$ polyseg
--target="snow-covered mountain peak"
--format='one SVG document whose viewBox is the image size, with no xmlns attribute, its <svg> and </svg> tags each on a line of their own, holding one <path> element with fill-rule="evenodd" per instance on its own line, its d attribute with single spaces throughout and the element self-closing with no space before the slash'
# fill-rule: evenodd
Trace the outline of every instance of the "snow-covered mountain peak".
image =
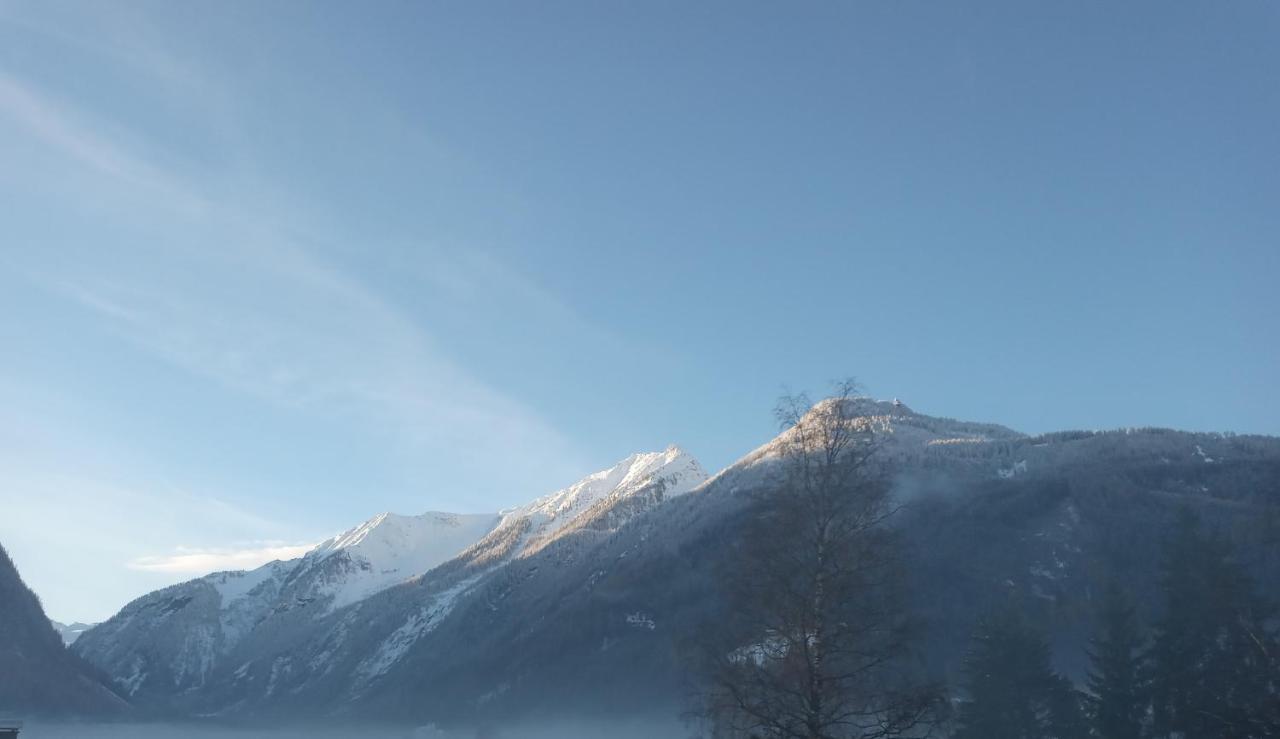
<svg viewBox="0 0 1280 739">
<path fill-rule="evenodd" d="M 673 444 L 664 451 L 632 454 L 609 468 L 596 472 L 569 486 L 520 507 L 503 511 L 503 515 L 508 518 L 530 516 L 539 524 L 563 523 L 605 497 L 638 489 L 661 479 L 666 486 L 665 495 L 672 496 L 688 492 L 709 478 L 695 458 Z"/>
<path fill-rule="evenodd" d="M 440 512 L 429 512 L 412 516 L 384 512 L 319 544 L 305 556 L 314 559 L 321 559 L 339 551 L 371 557 L 391 556 L 396 557 L 440 539 L 453 539 L 458 535 L 477 528 L 491 529 L 495 518 L 494 514 L 459 514 Z"/>
<path fill-rule="evenodd" d="M 654 486 L 660 486 L 658 500 L 690 492 L 710 478 L 697 460 L 673 444 L 663 451 L 633 454 L 606 469 L 591 474 L 571 485 L 525 505 L 502 511 L 502 522 L 495 531 L 495 536 L 515 529 L 524 532 L 503 548 L 507 551 L 529 553 L 553 540 L 576 520 L 606 499 L 616 502 L 646 493 L 652 495 Z"/>
<path fill-rule="evenodd" d="M 660 452 L 636 453 L 626 458 L 610 469 L 597 473 L 591 477 L 612 481 L 621 472 L 622 478 L 613 485 L 614 489 L 626 489 L 647 484 L 655 478 L 678 478 L 672 481 L 668 494 L 673 495 L 687 492 L 707 478 L 697 460 L 674 444 Z"/>
<path fill-rule="evenodd" d="M 118 682 L 132 695 L 162 683 L 192 689 L 203 685 L 218 662 L 256 638 L 271 641 L 275 629 L 308 629 L 336 612 L 393 587 L 425 576 L 437 578 L 427 587 L 412 592 L 433 594 L 367 666 L 368 675 L 380 674 L 420 636 L 449 611 L 450 604 L 485 573 L 515 558 L 529 556 L 574 531 L 604 534 L 671 497 L 689 492 L 709 478 L 693 457 L 674 445 L 662 451 L 634 454 L 608 468 L 524 506 L 493 514 L 460 514 L 432 512 L 411 516 L 383 512 L 317 545 L 300 559 L 269 563 L 255 570 L 218 572 L 148 594 L 127 605 L 119 614 L 90 632 L 80 651 L 100 663 L 119 667 Z M 141 664 L 134 659 L 138 650 L 162 642 L 163 663 Z M 350 611 L 341 619 L 332 645 L 342 641 L 357 611 Z M 275 681 L 280 674 L 273 662 L 266 680 Z M 248 671 L 252 659 L 236 668 Z M 452 567 L 437 568 L 453 559 Z"/>
<path fill-rule="evenodd" d="M 412 516 L 384 513 L 323 542 L 306 554 L 299 570 L 310 569 L 319 573 L 318 593 L 334 596 L 330 608 L 336 608 L 355 602 L 386 588 L 423 573 L 452 558 L 488 534 L 502 520 L 498 514 L 458 514 L 439 512 L 430 512 Z"/>
<path fill-rule="evenodd" d="M 833 398 L 826 398 L 815 403 L 811 412 L 821 412 L 833 407 L 835 403 L 843 402 L 848 408 L 847 414 L 851 417 L 865 417 L 869 418 L 886 417 L 906 418 L 919 415 L 902 401 L 896 398 L 892 400 L 878 400 L 868 396 L 858 396 L 843 399 Z"/>
<path fill-rule="evenodd" d="M 963 421 L 950 418 L 932 416 L 917 412 L 898 399 L 882 400 L 862 396 L 844 399 L 829 398 L 816 402 L 806 417 L 831 410 L 836 402 L 846 403 L 842 415 L 855 429 L 873 434 L 879 447 L 878 461 L 898 464 L 925 456 L 966 457 L 982 457 L 1013 442 L 1027 438 L 1024 434 L 997 424 Z M 738 484 L 751 485 L 763 480 L 767 467 L 777 462 L 782 451 L 795 440 L 795 429 L 791 428 L 749 453 L 716 476 L 745 475 Z"/>
<path fill-rule="evenodd" d="M 877 400 L 867 397 L 856 397 L 843 400 L 847 404 L 846 415 L 859 429 L 874 432 L 886 441 L 920 447 L 941 444 L 964 443 L 978 443 L 1023 438 L 1023 434 L 997 424 L 970 422 L 947 418 L 930 416 L 915 412 L 897 398 L 891 401 Z M 818 413 L 830 408 L 837 399 L 825 399 L 814 406 L 812 413 Z"/>
</svg>

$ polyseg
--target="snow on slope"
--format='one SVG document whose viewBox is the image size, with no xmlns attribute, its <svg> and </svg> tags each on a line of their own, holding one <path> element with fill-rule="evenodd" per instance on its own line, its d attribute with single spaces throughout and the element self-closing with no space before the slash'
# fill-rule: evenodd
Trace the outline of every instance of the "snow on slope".
<svg viewBox="0 0 1280 739">
<path fill-rule="evenodd" d="M 285 579 L 293 569 L 298 560 L 285 561 L 274 561 L 250 571 L 227 571 L 214 573 L 202 578 L 218 592 L 219 600 L 218 620 L 226 647 L 232 645 L 255 626 L 275 604 Z"/>
<path fill-rule="evenodd" d="M 608 468 L 523 506 L 503 511 L 501 521 L 487 536 L 457 558 L 454 564 L 463 564 L 466 572 L 454 576 L 463 578 L 426 600 L 415 610 L 407 614 L 403 623 L 360 663 L 354 674 L 353 694 L 359 694 L 399 662 L 422 637 L 436 628 L 449 614 L 457 602 L 490 571 L 513 558 L 531 556 L 568 530 L 608 517 L 611 507 L 638 502 L 645 506 L 690 492 L 708 479 L 708 475 L 694 458 L 674 445 L 662 452 L 636 453 Z"/>
<path fill-rule="evenodd" d="M 984 454 L 993 448 L 1027 438 L 1024 434 L 997 424 L 972 422 L 919 414 L 898 400 L 887 401 L 855 396 L 842 402 L 848 404 L 847 417 L 855 430 L 874 433 L 879 447 L 877 455 L 881 461 L 903 462 L 910 459 L 934 455 L 947 455 L 953 457 Z M 788 429 L 720 472 L 717 477 L 730 475 L 750 477 L 753 469 L 760 470 L 777 459 L 782 450 L 794 437 L 794 429 Z M 814 407 L 819 408 L 838 401 L 826 398 Z"/>
<path fill-rule="evenodd" d="M 324 614 L 426 572 L 484 536 L 500 520 L 498 514 L 464 515 L 429 513 L 418 516 L 380 515 L 317 546 L 301 559 L 272 562 L 254 570 L 218 572 L 145 595 L 125 606 L 116 616 L 89 632 L 74 645 L 78 653 L 109 672 L 130 694 L 156 681 L 185 689 L 201 687 L 217 662 L 269 619 L 308 606 Z"/>
<path fill-rule="evenodd" d="M 287 574 L 290 562 L 272 561 L 253 570 L 241 571 L 225 571 L 213 573 L 204 577 L 218 592 L 224 607 L 251 594 L 265 582 L 282 574 Z"/>
<path fill-rule="evenodd" d="M 341 577 L 327 578 L 318 585 L 317 594 L 333 596 L 329 609 L 336 609 L 363 599 L 375 593 L 423 573 L 452 558 L 488 534 L 502 520 L 498 514 L 460 514 L 430 512 L 415 516 L 384 513 L 320 544 L 305 555 L 298 569 L 313 568 L 333 556 L 344 556 L 351 566 L 343 568 Z"/>
<path fill-rule="evenodd" d="M 459 597 L 475 584 L 479 577 L 472 577 L 458 583 L 429 599 L 367 657 L 361 661 L 354 673 L 356 686 L 364 686 L 383 674 L 406 654 L 419 638 L 432 630 L 451 612 Z"/>
<path fill-rule="evenodd" d="M 355 679 L 366 686 L 399 661 L 421 636 L 433 630 L 484 574 L 511 558 L 531 554 L 571 529 L 591 522 L 597 532 L 603 519 L 611 529 L 629 515 L 695 489 L 709 477 L 694 458 L 674 446 L 664 451 L 632 455 L 615 465 L 528 504 L 499 513 L 465 515 L 433 512 L 412 516 L 383 513 L 320 544 L 299 559 L 270 563 L 256 570 L 215 573 L 143 596 L 77 642 L 76 651 L 107 672 L 134 696 L 160 697 L 202 688 L 221 662 L 231 655 L 243 661 L 249 650 L 289 640 L 340 609 L 352 608 L 310 653 L 315 671 L 346 645 L 366 599 L 435 570 L 430 588 L 415 589 L 401 626 L 379 640 L 379 646 L 360 661 Z M 273 687 L 293 657 L 281 654 L 271 667 Z M 400 603 L 393 592 L 378 604 Z"/>
<path fill-rule="evenodd" d="M 579 515 L 606 498 L 627 496 L 659 481 L 665 486 L 664 496 L 672 497 L 689 492 L 707 480 L 709 476 L 691 455 L 674 445 L 662 452 L 636 453 L 609 468 L 592 474 L 568 487 L 554 492 L 523 506 L 502 512 L 504 527 L 527 518 L 530 526 L 518 551 L 525 554 L 532 548 L 551 540 Z"/>
</svg>

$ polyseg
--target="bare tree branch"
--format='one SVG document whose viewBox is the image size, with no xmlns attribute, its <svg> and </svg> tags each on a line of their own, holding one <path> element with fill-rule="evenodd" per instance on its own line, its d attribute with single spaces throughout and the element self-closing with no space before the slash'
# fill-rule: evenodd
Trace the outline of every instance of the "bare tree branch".
<svg viewBox="0 0 1280 739">
<path fill-rule="evenodd" d="M 928 686 L 915 685 L 900 659 L 910 651 L 911 623 L 904 611 L 897 540 L 885 525 L 898 509 L 889 502 L 889 489 L 875 462 L 879 443 L 868 420 L 859 413 L 858 384 L 848 379 L 836 384 L 832 397 L 814 405 L 805 394 L 783 396 L 774 413 L 783 431 L 777 442 L 777 476 L 754 500 L 737 546 L 738 559 L 724 574 L 724 586 L 733 611 L 733 626 L 720 625 L 728 637 L 709 639 L 703 710 L 717 737 L 767 737 L 771 739 L 879 739 L 927 735 L 939 693 Z"/>
</svg>

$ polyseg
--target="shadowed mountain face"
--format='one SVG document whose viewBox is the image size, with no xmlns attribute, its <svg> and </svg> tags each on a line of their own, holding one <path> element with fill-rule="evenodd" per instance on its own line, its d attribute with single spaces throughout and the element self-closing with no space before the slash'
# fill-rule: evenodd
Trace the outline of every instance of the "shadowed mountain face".
<svg viewBox="0 0 1280 739">
<path fill-rule="evenodd" d="M 61 636 L 46 617 L 36 596 L 26 587 L 5 550 L 0 546 L 0 715 L 112 715 L 124 713 L 127 708 L 126 702 L 105 686 L 93 668 L 67 650 Z"/>
<path fill-rule="evenodd" d="M 254 621 L 232 645 L 195 653 L 194 663 L 181 650 L 201 646 L 200 628 L 214 628 L 216 620 L 191 616 L 227 608 L 217 587 L 180 586 L 141 599 L 75 645 L 142 703 L 174 712 L 281 717 L 305 713 L 419 720 L 493 716 L 645 713 L 680 704 L 684 687 L 681 646 L 701 625 L 724 617 L 714 572 L 733 559 L 730 547 L 751 490 L 772 483 L 778 442 L 764 445 L 700 486 L 701 470 L 676 449 L 660 460 L 644 454 L 529 506 L 507 512 L 493 529 L 449 562 L 356 602 L 332 609 L 269 595 L 276 609 Z M 911 590 L 923 625 L 920 668 L 953 681 L 976 616 L 995 601 L 1017 599 L 1053 636 L 1059 668 L 1078 677 L 1098 595 L 1109 578 L 1118 579 L 1147 609 L 1154 601 L 1160 546 L 1177 509 L 1187 505 L 1233 540 L 1266 593 L 1280 588 L 1280 439 L 1146 429 L 1026 436 L 999 426 L 920 416 L 901 404 L 858 401 L 859 424 L 880 434 L 883 461 L 906 508 L 895 518 L 909 547 Z M 200 664 L 199 681 L 174 679 L 173 664 Z"/>
</svg>

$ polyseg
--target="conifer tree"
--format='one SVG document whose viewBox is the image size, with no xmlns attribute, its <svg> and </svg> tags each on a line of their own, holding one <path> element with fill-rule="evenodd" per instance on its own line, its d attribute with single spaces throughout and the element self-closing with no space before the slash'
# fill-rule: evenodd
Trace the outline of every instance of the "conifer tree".
<svg viewBox="0 0 1280 739">
<path fill-rule="evenodd" d="M 1165 596 L 1164 611 L 1157 624 L 1150 656 L 1154 733 L 1158 737 L 1253 739 L 1280 735 L 1280 719 L 1275 708 L 1280 687 L 1276 655 L 1280 649 L 1270 609 L 1221 537 L 1204 534 L 1198 517 L 1185 509 L 1179 516 L 1163 562 L 1162 583 Z"/>
<path fill-rule="evenodd" d="M 1103 739 L 1140 739 L 1148 701 L 1142 661 L 1142 639 L 1133 607 L 1117 584 L 1113 582 L 1106 587 L 1100 610 L 1098 631 L 1092 642 L 1089 654 L 1092 665 L 1088 678 L 1090 719 L 1094 732 Z"/>
<path fill-rule="evenodd" d="M 966 691 L 968 698 L 959 706 L 959 728 L 952 739 L 988 739 L 995 737 L 1014 739 L 1079 739 L 1088 733 L 1076 693 L 1069 682 L 1052 670 L 1048 645 L 1042 635 L 1028 624 L 1021 611 L 1012 606 L 1004 606 L 983 619 L 978 626 L 965 666 Z"/>
<path fill-rule="evenodd" d="M 1084 696 L 1075 688 L 1070 679 L 1055 674 L 1055 681 L 1050 687 L 1048 696 L 1049 712 L 1049 735 L 1055 739 L 1087 739 L 1091 734 L 1089 723 L 1083 708 Z"/>
</svg>

